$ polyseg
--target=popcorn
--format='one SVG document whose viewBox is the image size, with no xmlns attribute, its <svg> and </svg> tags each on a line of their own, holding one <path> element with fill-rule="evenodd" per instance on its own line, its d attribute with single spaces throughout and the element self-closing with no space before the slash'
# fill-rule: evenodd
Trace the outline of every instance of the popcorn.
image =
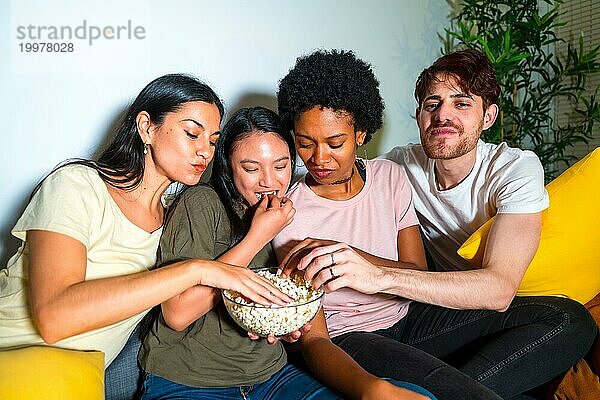
<svg viewBox="0 0 600 400">
<path fill-rule="evenodd" d="M 257 304 L 243 297 L 237 292 L 229 290 L 223 290 L 223 297 L 225 305 L 229 313 L 236 322 L 247 331 L 256 333 L 264 338 L 269 334 L 280 336 L 286 335 L 298 329 L 311 320 L 317 312 L 320 306 L 323 294 L 322 290 L 315 290 L 306 282 L 301 274 L 294 274 L 287 278 L 280 277 L 266 269 L 261 269 L 256 272 L 270 281 L 281 291 L 295 300 L 285 306 L 274 305 L 268 306 Z"/>
</svg>

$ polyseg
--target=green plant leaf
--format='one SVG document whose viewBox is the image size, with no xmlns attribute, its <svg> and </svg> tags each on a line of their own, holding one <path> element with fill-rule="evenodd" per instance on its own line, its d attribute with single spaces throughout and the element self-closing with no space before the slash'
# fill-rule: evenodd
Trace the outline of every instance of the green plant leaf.
<svg viewBox="0 0 600 400">
<path fill-rule="evenodd" d="M 600 107 L 598 103 L 598 88 L 591 94 L 584 95 L 584 86 L 590 74 L 600 72 L 600 45 L 586 51 L 586 38 L 581 35 L 575 43 L 569 43 L 565 56 L 554 55 L 553 46 L 565 40 L 556 35 L 556 29 L 567 25 L 561 0 L 493 0 L 462 0 L 460 12 L 451 19 L 449 27 L 444 30 L 445 34 L 439 36 L 446 52 L 459 48 L 476 48 L 485 53 L 495 67 L 498 81 L 502 89 L 499 100 L 500 116 L 492 127 L 481 134 L 484 140 L 496 143 L 503 140 L 511 145 L 531 149 L 540 157 L 549 180 L 557 172 L 559 164 L 574 162 L 574 157 L 568 154 L 568 148 L 589 139 L 593 127 L 600 124 Z M 558 98 L 566 98 L 575 104 L 573 115 L 577 120 L 570 120 L 568 125 L 558 127 L 554 118 L 555 102 Z M 547 4 L 547 11 L 540 15 L 539 3 Z"/>
</svg>

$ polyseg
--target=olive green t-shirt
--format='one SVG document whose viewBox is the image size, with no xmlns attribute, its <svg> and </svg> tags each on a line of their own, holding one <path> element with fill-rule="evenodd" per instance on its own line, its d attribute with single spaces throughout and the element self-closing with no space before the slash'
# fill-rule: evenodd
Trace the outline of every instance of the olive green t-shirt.
<svg viewBox="0 0 600 400">
<path fill-rule="evenodd" d="M 161 315 L 155 321 L 140 350 L 139 361 L 145 371 L 181 384 L 197 387 L 226 387 L 256 384 L 267 380 L 287 363 L 286 354 L 281 343 L 270 345 L 264 340 L 250 341 L 246 331 L 233 322 L 221 300 L 213 309 L 180 332 L 170 329 Z M 158 261 L 160 265 L 191 258 L 214 259 L 227 251 L 231 242 L 231 226 L 224 207 L 214 190 L 207 185 L 201 184 L 187 189 L 177 202 L 165 225 L 159 248 Z M 275 266 L 276 260 L 272 247 L 268 245 L 259 252 L 251 263 L 250 267 Z"/>
</svg>

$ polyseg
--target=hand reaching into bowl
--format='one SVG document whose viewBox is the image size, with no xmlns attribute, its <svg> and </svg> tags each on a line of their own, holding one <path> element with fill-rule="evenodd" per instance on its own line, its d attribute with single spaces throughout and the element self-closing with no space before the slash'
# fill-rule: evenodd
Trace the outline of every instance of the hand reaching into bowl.
<svg viewBox="0 0 600 400">
<path fill-rule="evenodd" d="M 280 290 L 273 282 L 250 269 L 221 263 L 215 263 L 210 269 L 206 269 L 206 276 L 202 279 L 202 284 L 211 287 L 234 291 L 253 302 L 265 306 L 275 305 L 284 306 L 293 301 L 294 299 Z"/>
<path fill-rule="evenodd" d="M 322 239 L 307 238 L 298 243 L 289 251 L 280 264 L 279 269 L 281 275 L 286 276 L 296 271 L 304 271 L 305 278 L 315 288 L 322 288 L 328 293 L 344 287 L 348 287 L 363 293 L 372 294 L 380 292 L 382 288 L 380 267 L 372 264 L 356 250 L 345 243 Z"/>
</svg>

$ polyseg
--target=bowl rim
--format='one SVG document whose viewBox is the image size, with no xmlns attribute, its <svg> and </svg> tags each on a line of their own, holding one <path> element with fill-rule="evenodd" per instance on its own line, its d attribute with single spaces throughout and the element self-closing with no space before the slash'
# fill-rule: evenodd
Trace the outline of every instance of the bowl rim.
<svg viewBox="0 0 600 400">
<path fill-rule="evenodd" d="M 269 306 L 258 304 L 245 304 L 237 302 L 229 296 L 226 292 L 231 290 L 229 289 L 221 289 L 221 294 L 224 300 L 226 300 L 236 305 L 241 306 L 252 308 L 263 309 L 276 309 L 296 307 L 307 305 L 318 300 L 320 301 L 323 297 L 325 293 L 322 289 L 317 290 L 318 294 L 316 297 L 304 302 L 300 303 L 295 303 L 282 306 L 281 305 L 273 304 Z M 262 270 L 273 271 L 277 271 L 277 268 L 271 267 L 261 267 L 257 268 L 251 268 L 255 273 Z"/>
</svg>

